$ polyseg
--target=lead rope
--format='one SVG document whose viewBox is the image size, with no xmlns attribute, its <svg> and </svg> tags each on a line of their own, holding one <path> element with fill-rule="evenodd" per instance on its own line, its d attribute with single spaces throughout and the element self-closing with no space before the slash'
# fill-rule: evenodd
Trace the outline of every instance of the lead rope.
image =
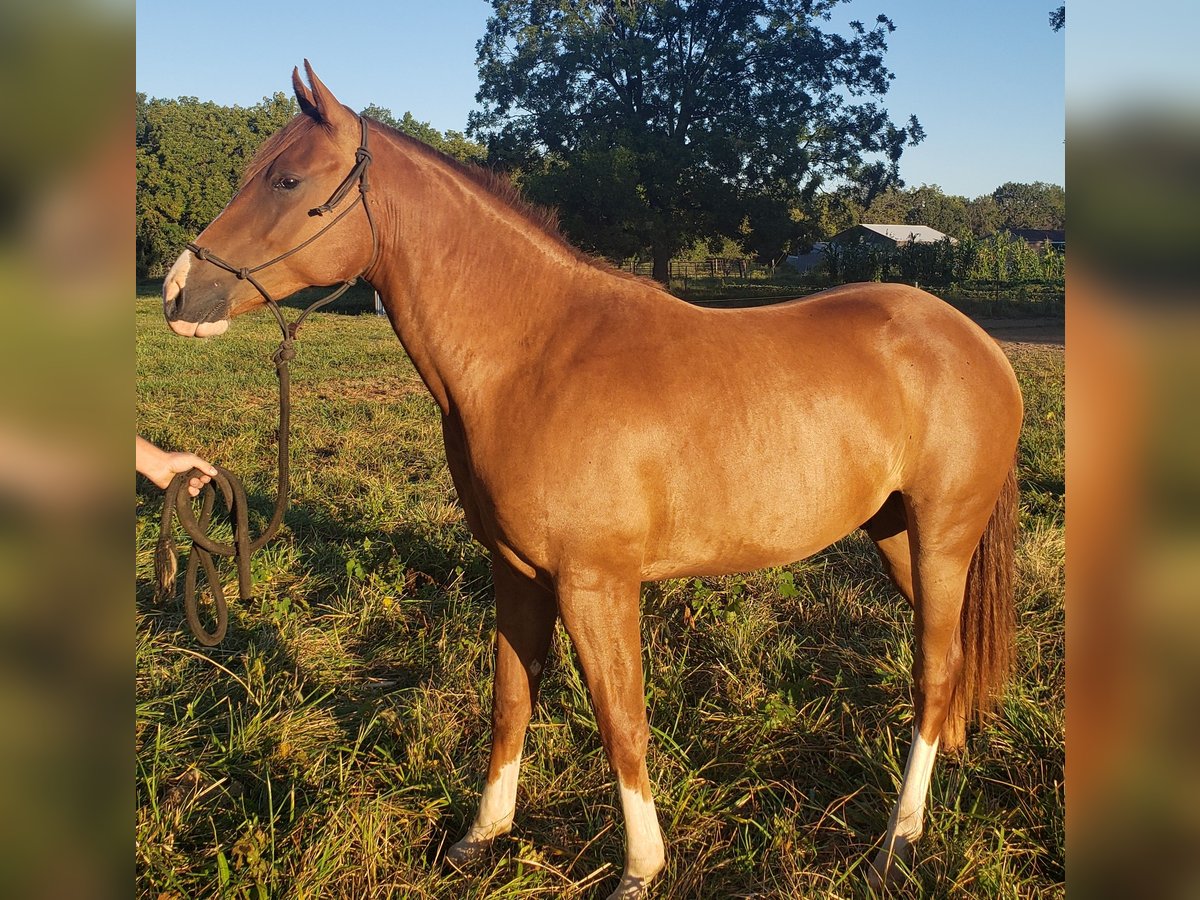
<svg viewBox="0 0 1200 900">
<path fill-rule="evenodd" d="M 197 469 L 176 475 L 166 490 L 158 545 L 156 549 L 156 571 L 159 598 L 173 595 L 177 572 L 174 518 L 193 542 L 186 566 L 183 593 L 183 607 L 188 624 L 196 639 L 205 646 L 215 646 L 223 640 L 227 630 L 228 614 L 226 600 L 213 556 L 234 557 L 237 567 L 239 599 L 244 602 L 252 599 L 251 555 L 277 534 L 287 507 L 289 490 L 290 382 L 288 362 L 296 355 L 291 339 L 286 336 L 273 355 L 279 387 L 278 464 L 277 496 L 271 520 L 265 530 L 256 538 L 250 537 L 248 497 L 241 481 L 234 473 L 218 465 L 212 482 L 205 485 L 200 494 L 201 512 L 197 519 L 186 487 L 191 477 L 201 474 Z M 216 492 L 214 486 L 220 491 L 233 525 L 233 543 L 224 543 L 209 537 Z M 202 564 L 214 607 L 215 628 L 210 632 L 201 624 L 197 591 L 198 571 Z"/>
<path fill-rule="evenodd" d="M 233 557 L 237 568 L 239 600 L 252 600 L 251 556 L 277 534 L 289 501 L 290 375 L 288 364 L 295 357 L 294 339 L 300 326 L 312 312 L 333 302 L 356 283 L 359 275 L 347 280 L 331 293 L 306 308 L 293 324 L 286 322 L 278 305 L 252 274 L 291 256 L 333 227 L 360 202 L 366 214 L 372 237 L 372 254 L 362 273 L 369 271 L 379 254 L 376 226 L 365 196 L 369 188 L 367 170 L 372 158 L 367 146 L 367 122 L 361 118 L 361 137 L 354 167 L 326 203 L 310 212 L 320 216 L 338 207 L 357 179 L 360 193 L 358 199 L 319 231 L 293 249 L 257 267 L 237 267 L 193 243 L 186 247 L 198 257 L 249 281 L 264 298 L 282 333 L 282 340 L 272 356 L 278 382 L 279 398 L 277 493 L 273 514 L 265 530 L 255 539 L 250 534 L 247 495 L 241 480 L 231 471 L 215 465 L 217 473 L 199 494 L 200 514 L 197 519 L 187 488 L 190 479 L 203 474 L 197 469 L 176 475 L 166 489 L 158 544 L 155 551 L 156 593 L 160 601 L 174 595 L 178 569 L 174 529 L 175 519 L 192 541 L 184 578 L 183 607 L 190 630 L 203 646 L 216 646 L 225 638 L 228 622 L 227 602 L 213 556 Z M 220 542 L 209 536 L 217 489 L 221 494 L 233 526 L 233 543 Z M 197 591 L 199 570 L 201 566 L 213 601 L 214 630 L 208 631 L 201 621 Z"/>
</svg>

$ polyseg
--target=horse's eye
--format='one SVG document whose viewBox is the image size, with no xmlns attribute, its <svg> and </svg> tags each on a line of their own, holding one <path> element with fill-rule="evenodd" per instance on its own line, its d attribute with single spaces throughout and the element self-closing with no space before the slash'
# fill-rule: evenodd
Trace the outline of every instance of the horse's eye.
<svg viewBox="0 0 1200 900">
<path fill-rule="evenodd" d="M 291 190 L 297 187 L 300 183 L 300 179 L 292 176 L 282 176 L 275 181 L 274 185 L 277 189 L 286 190 Z"/>
</svg>

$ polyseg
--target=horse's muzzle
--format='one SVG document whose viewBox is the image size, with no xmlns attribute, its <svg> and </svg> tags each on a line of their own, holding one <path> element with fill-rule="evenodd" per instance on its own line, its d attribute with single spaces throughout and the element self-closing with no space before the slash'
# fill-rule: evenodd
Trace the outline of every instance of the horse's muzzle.
<svg viewBox="0 0 1200 900">
<path fill-rule="evenodd" d="M 203 337 L 219 335 L 227 329 L 229 323 L 228 310 L 229 304 L 224 292 L 199 292 L 188 287 L 188 277 L 191 267 L 191 254 L 186 250 L 176 261 L 164 280 L 163 291 L 163 307 L 164 315 L 171 330 L 177 334 L 190 337 Z"/>
<path fill-rule="evenodd" d="M 220 320 L 196 323 L 183 320 L 168 320 L 168 325 L 174 333 L 187 337 L 209 337 L 221 334 L 227 330 L 229 323 L 229 319 L 218 319 Z"/>
</svg>

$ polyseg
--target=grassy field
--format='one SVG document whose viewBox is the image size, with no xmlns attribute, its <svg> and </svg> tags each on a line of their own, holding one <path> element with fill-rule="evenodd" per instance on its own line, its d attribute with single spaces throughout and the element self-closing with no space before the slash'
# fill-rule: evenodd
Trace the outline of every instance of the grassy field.
<svg viewBox="0 0 1200 900">
<path fill-rule="evenodd" d="M 136 500 L 136 891 L 141 898 L 266 897 L 550 898 L 603 896 L 619 874 L 623 850 L 619 803 L 572 650 L 560 631 L 526 748 L 515 831 L 466 877 L 442 868 L 439 852 L 463 833 L 474 811 L 486 760 L 492 666 L 490 576 L 484 552 L 466 530 L 443 457 L 436 409 L 384 319 L 319 313 L 304 327 L 293 366 L 293 501 L 280 536 L 253 561 L 255 601 L 231 603 L 229 635 L 223 647 L 205 652 L 188 634 L 178 603 L 154 604 L 151 581 L 161 492 L 140 480 Z M 744 576 L 667 582 L 644 588 L 643 641 L 652 736 L 649 764 L 667 844 L 668 866 L 651 893 L 656 897 L 865 897 L 864 869 L 894 801 L 910 736 L 911 613 L 881 574 L 871 542 L 857 533 L 803 563 Z M 1057 897 L 1064 892 L 1063 363 L 1061 348 L 1009 347 L 1026 396 L 1027 420 L 1021 447 L 1022 529 L 1018 552 L 1019 666 L 1001 717 L 956 758 L 939 760 L 914 871 L 898 896 Z M 273 501 L 276 325 L 264 314 L 247 317 L 216 341 L 185 341 L 167 333 L 156 298 L 137 301 L 138 432 L 170 448 L 195 450 L 242 475 L 257 514 L 268 515 Z"/>
</svg>

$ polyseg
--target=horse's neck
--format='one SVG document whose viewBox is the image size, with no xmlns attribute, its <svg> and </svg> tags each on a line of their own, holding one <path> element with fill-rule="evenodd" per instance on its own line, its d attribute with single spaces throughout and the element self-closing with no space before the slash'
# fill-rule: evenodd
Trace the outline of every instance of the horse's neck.
<svg viewBox="0 0 1200 900">
<path fill-rule="evenodd" d="M 408 148 L 388 147 L 395 157 L 384 165 L 368 200 L 379 211 L 380 262 L 370 276 L 406 349 L 444 414 L 466 402 L 481 402 L 509 378 L 572 318 L 570 306 L 588 289 L 585 283 L 610 277 L 578 261 L 568 249 L 462 173 Z"/>
</svg>

